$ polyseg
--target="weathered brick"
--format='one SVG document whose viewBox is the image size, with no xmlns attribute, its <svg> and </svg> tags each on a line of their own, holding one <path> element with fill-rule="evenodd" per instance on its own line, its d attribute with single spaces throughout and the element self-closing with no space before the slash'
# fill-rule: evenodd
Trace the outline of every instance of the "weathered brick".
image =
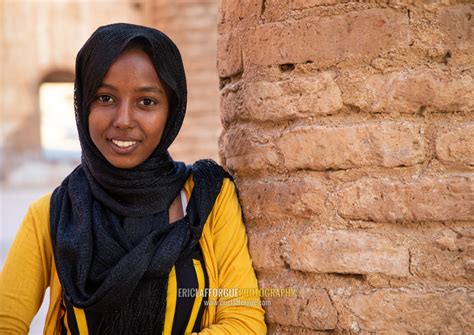
<svg viewBox="0 0 474 335">
<path fill-rule="evenodd" d="M 297 297 L 283 297 L 263 298 L 271 302 L 270 306 L 266 309 L 267 315 L 266 317 L 268 322 L 275 323 L 286 326 L 295 325 L 316 330 L 328 330 L 335 329 L 337 321 L 337 312 L 330 299 L 326 290 L 320 289 L 296 288 Z"/>
<path fill-rule="evenodd" d="M 315 76 L 293 78 L 275 82 L 249 82 L 229 90 L 225 90 L 221 96 L 221 110 L 224 124 L 228 125 L 234 121 L 241 120 L 273 121 L 305 118 L 317 115 L 329 115 L 337 113 L 343 107 L 340 88 L 335 84 L 333 72 L 325 72 Z"/>
<path fill-rule="evenodd" d="M 428 107 L 437 111 L 474 111 L 474 81 L 472 75 L 467 72 L 460 76 L 455 77 L 445 70 L 429 71 L 423 70 L 395 72 L 384 74 L 376 74 L 370 75 L 364 71 L 347 71 L 336 79 L 344 93 L 342 97 L 345 104 L 357 106 L 362 110 L 373 113 L 416 113 L 423 107 Z"/>
<path fill-rule="evenodd" d="M 389 9 L 370 9 L 365 11 L 352 12 L 335 16 L 265 24 L 257 27 L 253 35 L 249 40 L 246 47 L 247 61 L 260 65 L 267 65 L 291 63 L 303 63 L 309 60 L 327 65 L 332 64 L 344 59 L 364 57 L 397 49 L 408 45 L 408 20 L 405 14 Z"/>
<path fill-rule="evenodd" d="M 268 334 L 277 335 L 327 335 L 327 331 L 317 331 L 310 329 L 300 327 L 296 326 L 284 326 L 274 323 L 267 323 L 267 326 Z"/>
<path fill-rule="evenodd" d="M 454 220 L 465 221 L 474 220 L 474 185 L 472 176 L 465 176 L 445 175 L 447 176 L 414 178 L 407 181 L 389 178 L 364 178 L 343 186 L 337 195 L 338 213 L 342 218 L 388 222 L 417 221 L 437 221 Z"/>
<path fill-rule="evenodd" d="M 410 235 L 411 242 L 410 243 L 410 263 L 411 273 L 418 278 L 421 278 L 428 281 L 434 280 L 439 281 L 464 284 L 472 280 L 472 274 L 465 267 L 465 263 L 471 259 L 474 252 L 474 239 L 460 229 L 456 228 L 434 228 L 421 231 L 413 231 Z M 474 228 L 471 228 L 471 232 L 474 232 Z"/>
<path fill-rule="evenodd" d="M 465 164 L 470 166 L 474 166 L 474 124 L 465 124 L 465 125 L 455 130 L 439 135 L 436 141 L 436 157 L 442 161 L 461 164 Z"/>
<path fill-rule="evenodd" d="M 284 256 L 291 269 L 308 272 L 341 273 L 354 273 L 358 274 L 381 273 L 399 277 L 409 276 L 409 256 L 407 247 L 397 245 L 388 238 L 378 234 L 359 231 L 327 230 L 325 231 L 314 231 L 303 236 L 296 235 L 288 237 L 288 243 L 284 247 Z"/>
<path fill-rule="evenodd" d="M 464 268 L 467 272 L 471 274 L 471 275 L 474 274 L 474 259 L 469 259 L 464 262 Z"/>
<path fill-rule="evenodd" d="M 217 65 L 218 73 L 219 77 L 228 77 L 234 75 L 243 71 L 242 57 L 239 37 L 236 33 L 232 32 L 228 33 L 218 35 L 217 44 L 218 52 Z"/>
<path fill-rule="evenodd" d="M 311 170 L 342 169 L 354 168 L 366 166 L 379 166 L 388 167 L 413 165 L 423 162 L 425 154 L 425 146 L 420 125 L 410 123 L 385 121 L 381 123 L 366 123 L 348 126 L 329 127 L 325 126 L 300 126 L 289 129 L 280 136 L 277 129 L 269 131 L 250 127 L 237 127 L 229 129 L 226 133 L 222 143 L 227 149 L 225 153 L 226 164 L 233 170 L 245 173 L 271 169 L 281 169 L 282 163 L 287 170 L 307 169 Z M 280 161 L 280 154 L 283 158 L 283 162 Z"/>
<path fill-rule="evenodd" d="M 433 245 L 443 250 L 455 251 L 458 247 L 457 244 L 458 236 L 459 234 L 450 229 L 445 229 L 447 230 L 441 230 L 437 232 L 433 238 Z"/>
<path fill-rule="evenodd" d="M 277 143 L 284 158 L 285 165 L 289 170 L 300 169 L 323 170 L 330 168 L 335 169 L 345 169 L 366 166 L 378 166 L 389 167 L 414 165 L 422 162 L 425 154 L 424 143 L 420 125 L 410 123 L 384 121 L 386 122 L 356 124 L 348 126 L 329 127 L 325 126 L 300 126 L 289 130 L 283 134 Z"/>
<path fill-rule="evenodd" d="M 228 128 L 234 126 L 233 122 L 239 119 L 243 112 L 243 97 L 242 90 L 239 85 L 232 84 L 233 90 L 226 88 L 220 93 L 220 104 L 221 118 L 224 128 Z"/>
<path fill-rule="evenodd" d="M 220 139 L 220 145 L 225 146 L 224 158 L 226 166 L 231 170 L 243 173 L 253 172 L 278 166 L 279 159 L 272 139 L 275 135 L 271 132 L 264 132 L 254 128 L 235 127 L 226 131 Z"/>
<path fill-rule="evenodd" d="M 219 0 L 218 13 L 220 28 L 224 25 L 229 26 L 226 28 L 230 29 L 235 26 L 242 22 L 248 23 L 248 21 L 255 21 L 257 17 L 261 10 L 262 4 L 262 0 L 241 0 L 237 1 L 233 0 Z"/>
<path fill-rule="evenodd" d="M 466 4 L 466 5 L 461 4 L 456 6 L 441 7 L 438 12 L 438 17 L 440 24 L 440 29 L 444 38 L 444 43 L 450 46 L 454 46 L 458 48 L 472 48 L 474 43 L 474 33 L 472 21 L 472 17 L 474 16 L 474 6 Z"/>
<path fill-rule="evenodd" d="M 252 258 L 253 266 L 256 270 L 267 269 L 280 269 L 284 268 L 284 262 L 281 256 L 281 242 L 285 234 L 279 231 L 266 227 L 258 227 L 252 224 L 247 224 L 247 231 L 249 242 L 249 251 Z M 265 235 L 264 239 L 260 238 Z"/>
<path fill-rule="evenodd" d="M 336 0 L 290 0 L 289 3 L 291 9 L 303 9 L 316 6 L 324 6 L 335 5 L 339 2 Z"/>
<path fill-rule="evenodd" d="M 280 181 L 268 179 L 258 180 L 250 180 L 239 185 L 240 194 L 246 217 L 252 219 L 266 219 L 270 221 L 275 214 L 282 214 L 292 216 L 309 218 L 313 215 L 321 214 L 325 208 L 325 201 L 327 194 L 326 187 L 320 182 L 307 177 L 305 178 L 290 178 L 284 181 Z"/>
<path fill-rule="evenodd" d="M 351 330 L 362 333 L 375 332 L 383 334 L 406 333 L 468 334 L 474 331 L 474 290 L 463 288 L 441 291 L 430 291 L 423 289 L 403 289 L 382 289 L 365 292 L 356 292 L 348 298 L 337 295 L 336 290 L 329 292 L 333 301 L 340 302 L 347 307 L 339 311 L 342 317 L 339 319 L 341 328 L 347 330 Z"/>
<path fill-rule="evenodd" d="M 251 82 L 245 84 L 243 101 L 244 105 L 244 109 L 238 117 L 242 119 L 269 120 L 283 120 L 308 117 L 314 115 L 323 115 L 334 114 L 343 106 L 341 96 L 341 92 L 334 80 L 334 73 L 330 72 L 325 72 L 316 76 L 293 78 L 287 80 L 275 82 Z"/>
</svg>

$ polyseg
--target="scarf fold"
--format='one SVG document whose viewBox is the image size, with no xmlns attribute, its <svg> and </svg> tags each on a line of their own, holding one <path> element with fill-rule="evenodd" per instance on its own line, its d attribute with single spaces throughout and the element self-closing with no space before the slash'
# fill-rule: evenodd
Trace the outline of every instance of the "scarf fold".
<svg viewBox="0 0 474 335">
<path fill-rule="evenodd" d="M 179 131 L 185 114 L 186 104 L 186 83 L 182 61 L 178 49 L 167 36 L 155 29 L 131 24 L 119 23 L 98 28 L 78 53 L 76 61 L 75 102 L 76 121 L 82 150 L 82 162 L 62 183 L 52 194 L 50 212 L 50 223 L 53 252 L 58 275 L 67 301 L 76 307 L 85 309 L 99 316 L 101 320 L 101 334 L 161 334 L 164 322 L 168 277 L 171 268 L 178 260 L 190 254 L 199 242 L 204 224 L 220 191 L 224 176 L 228 176 L 223 169 L 211 160 L 200 160 L 190 166 L 172 160 L 167 150 Z M 138 38 L 145 46 L 159 76 L 171 90 L 169 114 L 160 143 L 150 157 L 139 165 L 130 169 L 122 169 L 112 166 L 93 144 L 88 129 L 88 117 L 90 104 L 107 70 L 127 44 Z M 191 174 L 195 185 L 188 203 L 185 217 L 173 224 L 169 224 L 169 208 Z"/>
</svg>

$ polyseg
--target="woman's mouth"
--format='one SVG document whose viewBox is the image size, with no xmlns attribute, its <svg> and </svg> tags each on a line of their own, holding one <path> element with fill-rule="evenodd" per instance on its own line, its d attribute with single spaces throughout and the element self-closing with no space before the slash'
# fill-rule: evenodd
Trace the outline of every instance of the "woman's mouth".
<svg viewBox="0 0 474 335">
<path fill-rule="evenodd" d="M 112 142 L 118 146 L 122 148 L 126 148 L 131 146 L 135 144 L 138 141 L 124 141 L 114 140 L 113 138 Z"/>
<path fill-rule="evenodd" d="M 135 141 L 131 140 L 125 141 L 113 139 L 112 138 L 109 142 L 112 148 L 116 153 L 120 154 L 124 154 L 132 152 L 137 146 L 137 143 L 140 141 Z"/>
</svg>

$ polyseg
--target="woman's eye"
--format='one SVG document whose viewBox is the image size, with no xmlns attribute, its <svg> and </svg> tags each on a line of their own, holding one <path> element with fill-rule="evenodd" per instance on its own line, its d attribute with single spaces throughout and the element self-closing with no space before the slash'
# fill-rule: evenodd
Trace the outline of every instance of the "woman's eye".
<svg viewBox="0 0 474 335">
<path fill-rule="evenodd" d="M 98 101 L 102 103 L 108 103 L 113 101 L 112 97 L 108 95 L 99 95 L 97 98 Z"/>
<path fill-rule="evenodd" d="M 145 98 L 140 101 L 141 104 L 145 106 L 152 106 L 156 104 L 152 99 Z"/>
</svg>

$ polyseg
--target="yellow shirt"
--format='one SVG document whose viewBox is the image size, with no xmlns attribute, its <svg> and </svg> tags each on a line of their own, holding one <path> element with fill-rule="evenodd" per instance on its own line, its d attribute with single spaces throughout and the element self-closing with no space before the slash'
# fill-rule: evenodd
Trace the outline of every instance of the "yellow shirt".
<svg viewBox="0 0 474 335">
<path fill-rule="evenodd" d="M 201 325 L 203 330 L 198 334 L 265 334 L 264 310 L 260 305 L 260 297 L 256 296 L 235 296 L 236 289 L 246 289 L 238 292 L 247 292 L 257 289 L 258 285 L 248 250 L 246 233 L 234 183 L 225 177 L 220 193 L 204 226 L 200 242 L 211 291 L 208 305 L 205 309 Z M 0 276 L 0 334 L 26 334 L 33 318 L 41 305 L 46 288 L 50 286 L 50 302 L 43 334 L 60 334 L 61 326 L 60 319 L 62 311 L 61 304 L 62 290 L 56 270 L 51 246 L 49 216 L 51 192 L 32 203 L 12 245 Z M 191 176 L 184 185 L 185 196 L 189 199 L 194 183 Z M 172 319 L 174 311 L 169 305 L 173 303 L 167 300 L 167 309 L 165 319 L 165 327 Z M 225 288 L 229 291 L 213 290 L 219 288 Z"/>
</svg>

